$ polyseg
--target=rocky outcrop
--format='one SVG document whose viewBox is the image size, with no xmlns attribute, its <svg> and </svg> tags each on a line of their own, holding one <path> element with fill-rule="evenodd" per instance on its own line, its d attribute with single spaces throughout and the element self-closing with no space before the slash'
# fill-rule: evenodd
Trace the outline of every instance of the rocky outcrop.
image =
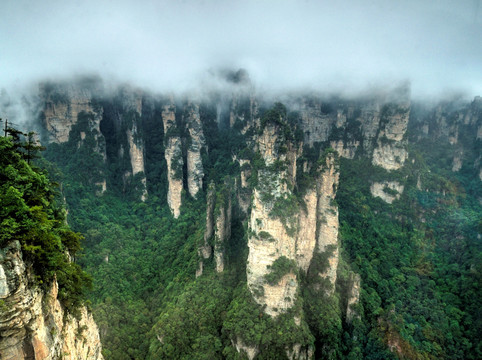
<svg viewBox="0 0 482 360">
<path fill-rule="evenodd" d="M 338 215 L 338 207 L 335 200 L 336 190 L 338 186 L 339 174 L 336 162 L 336 157 L 332 154 L 328 154 L 323 167 L 320 172 L 317 183 L 318 201 L 317 207 L 318 227 L 318 234 L 316 251 L 321 254 L 326 254 L 328 257 L 328 266 L 323 272 L 319 274 L 322 278 L 327 278 L 331 284 L 331 288 L 327 291 L 330 295 L 335 291 L 336 273 L 338 267 L 339 257 L 338 230 L 339 226 Z"/>
<path fill-rule="evenodd" d="M 240 159 L 238 160 L 240 167 L 240 176 L 239 181 L 237 184 L 237 196 L 238 204 L 242 212 L 247 215 L 251 200 L 251 190 L 248 181 L 251 175 L 251 165 L 249 160 L 245 159 Z"/>
<path fill-rule="evenodd" d="M 199 104 L 189 102 L 184 111 L 184 121 L 189 134 L 186 162 L 187 162 L 187 184 L 189 193 L 192 197 L 196 198 L 199 191 L 202 189 L 204 173 L 201 155 L 201 149 L 205 146 L 205 142 L 199 111 Z"/>
<path fill-rule="evenodd" d="M 404 185 L 403 185 L 396 181 L 386 181 L 382 182 L 373 182 L 370 188 L 371 194 L 375 197 L 380 197 L 384 201 L 390 204 L 394 201 L 399 199 L 404 190 Z"/>
<path fill-rule="evenodd" d="M 480 144 L 482 137 L 482 98 L 478 95 L 469 105 L 456 100 L 449 102 L 445 101 L 438 104 L 433 108 L 418 104 L 418 113 L 411 123 L 413 136 L 413 141 L 427 140 L 439 146 L 444 143 L 445 156 L 450 156 L 452 160 L 451 169 L 455 172 L 460 171 L 465 165 L 468 168 L 473 168 L 482 181 L 482 169 L 481 164 L 482 152 Z"/>
<path fill-rule="evenodd" d="M 381 115 L 381 121 L 376 146 L 373 152 L 372 163 L 382 167 L 387 170 L 396 170 L 402 167 L 408 157 L 408 153 L 406 149 L 406 142 L 404 139 L 408 124 L 410 111 L 410 105 L 406 103 L 400 104 L 387 104 L 383 107 Z"/>
<path fill-rule="evenodd" d="M 19 241 L 12 241 L 0 251 L 0 358 L 7 360 L 25 360 L 29 359 L 44 360 L 58 360 L 62 359 L 79 360 L 102 360 L 101 346 L 97 327 L 91 315 L 84 306 L 80 310 L 80 317 L 77 318 L 66 312 L 57 298 L 58 290 L 55 280 L 47 294 L 36 286 L 31 285 L 32 276 L 28 267 L 23 260 Z"/>
<path fill-rule="evenodd" d="M 49 142 L 63 143 L 68 141 L 70 132 L 75 124 L 77 124 L 79 114 L 83 112 L 92 116 L 89 126 L 95 131 L 98 138 L 97 144 L 103 144 L 102 135 L 100 131 L 100 123 L 102 119 L 103 109 L 101 105 L 93 99 L 100 90 L 100 84 L 96 83 L 91 83 L 87 85 L 77 83 L 63 84 L 44 83 L 40 85 L 40 97 L 43 102 L 42 116 L 44 124 L 48 133 L 48 138 Z M 98 152 L 105 156 L 105 149 L 100 147 Z"/>
<path fill-rule="evenodd" d="M 196 277 L 201 276 L 203 272 L 204 260 L 210 259 L 212 252 L 212 247 L 210 242 L 214 234 L 214 215 L 216 196 L 216 191 L 215 186 L 213 182 L 211 182 L 208 188 L 206 200 L 207 200 L 206 211 L 206 225 L 204 233 L 203 241 L 198 248 L 198 255 L 200 259 L 198 264 L 198 268 L 196 271 Z"/>
<path fill-rule="evenodd" d="M 301 116 L 302 128 L 305 134 L 304 139 L 306 144 L 312 145 L 316 142 L 324 142 L 328 141 L 332 128 L 336 121 L 336 117 L 333 111 L 333 106 L 327 101 L 312 97 L 306 97 L 301 100 L 300 108 L 299 106 Z"/>
<path fill-rule="evenodd" d="M 239 129 L 244 135 L 248 129 L 256 125 L 254 120 L 258 118 L 259 109 L 258 108 L 258 104 L 253 94 L 237 93 L 239 94 L 233 94 L 230 107 L 229 120 L 229 124 L 231 128 L 235 128 Z"/>
<path fill-rule="evenodd" d="M 314 253 L 327 253 L 329 265 L 325 271 L 319 274 L 323 278 L 327 278 L 331 284 L 330 294 L 334 291 L 338 261 L 338 209 L 334 200 L 338 183 L 338 171 L 334 154 L 325 155 L 325 162 L 315 174 L 316 180 L 306 189 L 302 201 L 297 200 L 292 191 L 296 177 L 296 164 L 300 151 L 279 133 L 280 128 L 276 125 L 268 124 L 258 138 L 257 148 L 266 166 L 258 171 L 258 184 L 254 189 L 249 222 L 248 256 L 247 273 L 248 286 L 258 303 L 265 306 L 265 312 L 273 317 L 292 307 L 297 296 L 298 286 L 297 269 L 307 272 L 313 260 Z M 267 281 L 277 266 L 276 264 L 281 258 L 285 264 L 285 272 L 279 275 L 274 283 Z M 314 164 L 303 164 L 303 168 L 307 171 Z M 294 264 L 288 272 L 286 267 L 290 262 Z"/>
<path fill-rule="evenodd" d="M 410 111 L 410 105 L 407 94 L 403 93 L 400 98 L 388 95 L 381 95 L 371 100 L 357 101 L 343 101 L 339 99 L 326 100 L 313 96 L 301 98 L 294 107 L 299 110 L 301 126 L 303 131 L 305 144 L 312 146 L 316 143 L 327 143 L 343 157 L 353 159 L 361 144 L 364 153 L 372 158 L 373 164 L 391 170 L 399 169 L 404 163 L 407 157 L 405 134 L 408 123 Z"/>
<path fill-rule="evenodd" d="M 355 316 L 360 317 L 360 313 L 359 315 L 354 308 L 355 305 L 359 303 L 360 297 L 360 285 L 361 279 L 359 274 L 352 273 L 351 278 L 351 286 L 348 295 L 348 299 L 346 313 L 346 322 L 350 324 Z"/>
<path fill-rule="evenodd" d="M 243 343 L 240 339 L 235 339 L 237 340 L 232 340 L 232 344 L 236 349 L 239 353 L 240 353 L 244 352 L 249 360 L 253 360 L 259 352 L 259 349 L 255 346 L 249 346 Z"/>
<path fill-rule="evenodd" d="M 257 147 L 267 167 L 258 171 L 258 185 L 253 191 L 252 208 L 249 223 L 250 235 L 248 241 L 249 251 L 247 269 L 247 277 L 248 285 L 256 301 L 262 305 L 266 305 L 265 312 L 270 315 L 277 316 L 279 312 L 291 308 L 295 301 L 298 283 L 294 270 L 283 275 L 281 279 L 275 284 L 266 283 L 266 277 L 270 272 L 270 268 L 276 260 L 282 257 L 292 260 L 296 258 L 296 229 L 298 218 L 296 213 L 289 214 L 293 216 L 275 216 L 272 212 L 274 207 L 282 207 L 285 200 L 293 198 L 288 184 L 293 184 L 296 163 L 288 161 L 290 151 L 283 153 L 279 151 L 281 146 L 288 145 L 280 135 L 278 125 L 268 124 L 258 139 Z M 275 161 L 283 163 L 287 166 L 282 170 L 273 168 Z M 286 206 L 296 206 L 296 204 L 290 203 Z"/>
<path fill-rule="evenodd" d="M 216 202 L 215 216 L 216 220 L 215 221 L 214 254 L 216 270 L 218 272 L 223 272 L 225 265 L 225 247 L 231 236 L 231 225 L 232 209 L 231 190 L 229 184 L 224 184 L 224 185 L 217 197 Z"/>
<path fill-rule="evenodd" d="M 183 186 L 183 168 L 182 145 L 179 129 L 177 127 L 175 116 L 176 108 L 172 99 L 169 104 L 163 105 L 162 116 L 165 138 L 165 155 L 168 171 L 167 175 L 168 181 L 168 188 L 167 201 L 174 218 L 178 218 L 180 214 L 181 201 L 181 197 Z"/>
<path fill-rule="evenodd" d="M 231 186 L 227 181 L 217 193 L 216 188 L 213 182 L 209 184 L 207 195 L 206 224 L 203 241 L 198 248 L 199 262 L 198 268 L 196 272 L 196 277 L 202 275 L 204 261 L 210 258 L 213 251 L 212 243 L 214 243 L 214 254 L 215 268 L 217 272 L 223 272 L 225 265 L 225 250 L 226 242 L 230 240 L 231 232 L 232 204 L 231 193 Z"/>
<path fill-rule="evenodd" d="M 137 126 L 136 124 L 132 124 L 132 129 L 127 129 L 127 138 L 129 146 L 129 152 L 131 164 L 132 172 L 134 176 L 139 173 L 144 174 L 144 161 L 143 146 L 141 138 L 138 133 Z M 144 175 L 143 175 L 141 180 L 143 187 L 141 198 L 142 201 L 145 201 L 147 193 L 146 184 L 146 179 Z"/>
<path fill-rule="evenodd" d="M 313 353 L 314 353 L 313 349 L 310 346 L 306 349 L 301 346 L 301 344 L 295 344 L 292 349 L 288 349 L 286 353 L 289 360 L 309 360 L 313 358 Z"/>
</svg>

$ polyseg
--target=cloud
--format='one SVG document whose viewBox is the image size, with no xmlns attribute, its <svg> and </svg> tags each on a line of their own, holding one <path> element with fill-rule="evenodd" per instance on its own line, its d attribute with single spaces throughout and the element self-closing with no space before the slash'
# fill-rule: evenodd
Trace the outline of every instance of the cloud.
<svg viewBox="0 0 482 360">
<path fill-rule="evenodd" d="M 412 83 L 412 93 L 416 95 L 436 95 L 446 91 L 465 91 L 472 95 L 482 94 L 482 18 L 479 0 L 416 0 L 393 1 L 371 0 L 362 1 L 268 0 L 264 1 L 242 0 L 115 1 L 101 0 L 72 1 L 56 0 L 3 0 L 0 5 L 3 18 L 0 24 L 0 87 L 11 87 L 48 78 L 63 78 L 84 73 L 92 73 L 160 91 L 187 90 L 206 83 L 206 77 L 219 69 L 246 68 L 257 88 L 274 91 L 310 89 L 328 92 L 341 90 L 354 93 L 372 87 L 407 80 Z"/>
</svg>

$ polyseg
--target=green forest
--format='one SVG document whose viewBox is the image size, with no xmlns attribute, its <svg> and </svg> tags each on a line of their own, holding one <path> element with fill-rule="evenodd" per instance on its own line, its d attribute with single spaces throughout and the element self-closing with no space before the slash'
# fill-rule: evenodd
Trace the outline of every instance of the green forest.
<svg viewBox="0 0 482 360">
<path fill-rule="evenodd" d="M 314 276 L 300 273 L 301 287 L 293 308 L 274 319 L 264 313 L 247 288 L 246 269 L 248 228 L 246 216 L 238 208 L 234 191 L 221 185 L 239 176 L 241 169 L 231 154 L 252 159 L 253 168 L 250 186 L 257 186 L 257 170 L 262 165 L 239 127 L 217 127 L 214 107 L 206 105 L 200 109 L 208 151 L 203 153 L 205 184 L 216 183 L 219 196 L 231 196 L 234 202 L 231 239 L 225 244 L 226 266 L 222 274 L 215 271 L 212 258 L 205 263 L 203 276 L 195 278 L 199 248 L 206 224 L 206 190 L 195 199 L 184 191 L 180 217 L 174 220 L 167 203 L 167 166 L 164 159 L 163 130 L 152 112 L 137 119 L 144 142 L 146 158 L 145 174 L 123 177 L 130 164 L 116 150 L 125 139 L 106 136 L 107 161 L 97 151 L 96 130 L 89 126 L 90 117 L 82 112 L 66 143 L 50 143 L 42 154 L 36 148 L 30 152 L 28 138 L 17 134 L 0 138 L 0 206 L 0 246 L 14 238 L 20 241 L 25 255 L 34 265 L 39 286 L 50 283 L 56 273 L 63 304 L 73 312 L 79 304 L 88 303 L 99 328 L 105 359 L 124 360 L 161 359 L 245 359 L 232 344 L 234 337 L 260 349 L 256 359 L 287 359 L 286 348 L 296 344 L 313 348 L 316 359 L 482 359 L 481 275 L 482 271 L 482 225 L 481 184 L 475 169 L 467 165 L 458 172 L 451 172 L 450 147 L 432 139 L 416 140 L 416 129 L 409 128 L 409 157 L 402 169 L 389 172 L 372 164 L 363 153 L 352 159 L 338 159 L 340 177 L 336 200 L 339 210 L 341 255 L 335 294 L 323 296 L 313 290 Z M 263 110 L 261 125 L 284 118 L 290 119 L 281 123 L 287 138 L 299 140 L 296 123 L 300 119 L 278 104 Z M 370 194 L 372 181 L 402 182 L 405 191 L 390 205 Z M 347 294 L 356 273 L 361 279 L 361 301 L 354 306 L 355 316 L 347 322 Z M 273 265 L 267 281 L 275 283 L 296 264 L 281 256 Z M 304 156 L 321 163 L 329 144 L 319 143 L 304 152 Z M 139 200 L 142 189 L 141 175 L 146 176 L 148 197 L 145 202 Z M 295 201 L 286 201 L 280 211 L 290 213 L 292 206 L 301 206 Z M 292 318 L 302 310 L 306 317 L 300 328 Z M 308 178 L 299 178 L 297 191 L 301 193 Z M 101 194 L 99 182 L 106 178 L 107 191 Z M 66 261 L 65 250 L 75 257 L 75 262 Z M 481 148 L 480 139 L 470 146 Z M 326 259 L 317 260 L 322 268 Z M 67 218 L 62 206 L 68 209 Z"/>
</svg>

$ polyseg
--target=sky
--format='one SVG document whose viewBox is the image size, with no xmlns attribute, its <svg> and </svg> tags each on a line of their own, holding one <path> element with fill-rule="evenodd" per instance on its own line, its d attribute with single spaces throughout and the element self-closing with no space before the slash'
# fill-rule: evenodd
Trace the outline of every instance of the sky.
<svg viewBox="0 0 482 360">
<path fill-rule="evenodd" d="M 142 1 L 112 0 L 0 0 L 0 89 L 8 89 L 48 79 L 63 79 L 82 74 L 96 74 L 105 79 L 126 82 L 157 91 L 183 91 L 215 82 L 219 70 L 245 68 L 256 88 L 280 92 L 307 89 L 328 92 L 344 91 L 348 93 L 361 92 L 371 88 L 389 86 L 401 81 L 410 81 L 413 96 L 436 96 L 449 92 L 464 92 L 471 96 L 482 95 L 482 6 L 479 0 L 339 0 L 335 1 L 309 0 L 171 0 Z"/>
</svg>

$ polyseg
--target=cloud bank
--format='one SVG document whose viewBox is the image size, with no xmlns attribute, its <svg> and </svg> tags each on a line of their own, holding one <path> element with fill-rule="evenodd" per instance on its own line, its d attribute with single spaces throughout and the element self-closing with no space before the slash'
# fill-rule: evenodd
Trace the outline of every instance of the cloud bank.
<svg viewBox="0 0 482 360">
<path fill-rule="evenodd" d="M 352 92 L 405 80 L 411 81 L 413 94 L 434 96 L 447 91 L 466 91 L 470 96 L 482 94 L 482 11 L 479 0 L 413 0 L 393 1 L 371 0 L 362 1 L 350 0 L 333 1 L 295 0 L 180 0 L 176 1 L 76 0 L 1 0 L 0 11 L 3 15 L 0 25 L 0 88 L 7 88 L 48 78 L 62 78 L 85 73 L 96 73 L 104 78 L 125 81 L 157 91 L 188 90 L 204 82 L 219 69 L 246 69 L 257 88 L 278 91 L 304 89 Z"/>
</svg>

